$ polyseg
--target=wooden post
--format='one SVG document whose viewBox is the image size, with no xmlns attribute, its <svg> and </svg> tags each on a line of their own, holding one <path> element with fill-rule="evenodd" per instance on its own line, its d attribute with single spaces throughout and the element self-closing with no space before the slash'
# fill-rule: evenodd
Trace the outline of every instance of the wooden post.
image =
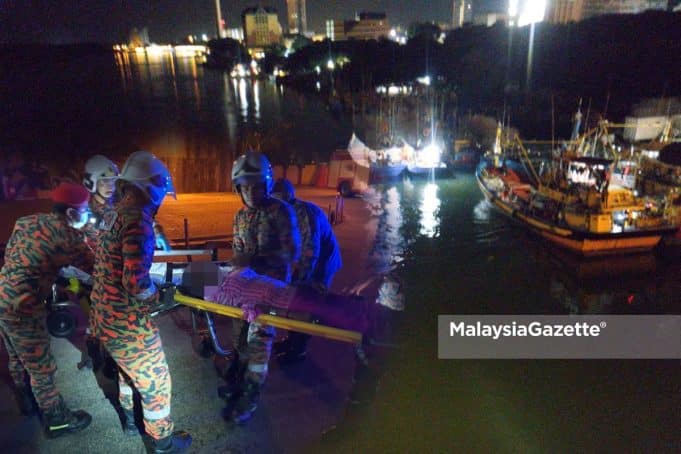
<svg viewBox="0 0 681 454">
<path fill-rule="evenodd" d="M 184 237 L 185 249 L 189 249 L 189 241 L 188 236 L 189 238 L 188 231 L 188 219 L 184 217 Z M 191 262 L 192 260 L 191 256 L 187 256 L 188 262 Z"/>
</svg>

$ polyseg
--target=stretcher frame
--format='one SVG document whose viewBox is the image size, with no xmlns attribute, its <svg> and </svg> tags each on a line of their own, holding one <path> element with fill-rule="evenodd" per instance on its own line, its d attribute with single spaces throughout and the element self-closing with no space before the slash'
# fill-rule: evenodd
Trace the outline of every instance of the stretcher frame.
<svg viewBox="0 0 681 454">
<path fill-rule="evenodd" d="M 363 333 L 282 317 L 270 312 L 270 314 L 261 314 L 255 319 L 257 323 L 328 339 L 353 344 L 357 359 L 364 364 L 368 364 L 368 359 L 363 348 Z M 232 350 L 223 348 L 219 341 L 212 315 L 213 314 L 244 320 L 244 311 L 239 308 L 219 304 L 184 294 L 179 289 L 174 285 L 173 298 L 175 302 L 191 309 L 192 325 L 193 334 L 200 334 L 197 322 L 197 315 L 204 315 L 212 348 L 217 355 L 227 357 L 232 355 Z M 173 254 L 160 251 L 155 252 L 156 257 L 205 255 L 207 250 L 172 250 Z M 168 284 L 172 279 L 172 273 L 177 263 L 170 261 L 165 263 L 167 267 L 165 279 Z"/>
<path fill-rule="evenodd" d="M 313 323 L 291 319 L 269 314 L 261 314 L 254 321 L 258 323 L 292 331 L 294 331 L 338 341 L 354 344 L 361 344 L 363 337 L 361 333 L 354 331 L 341 329 Z M 197 298 L 185 295 L 178 291 L 175 292 L 174 298 L 177 303 L 196 309 L 233 318 L 244 319 L 244 312 L 242 309 L 210 302 Z M 212 320 L 209 324 L 209 330 L 212 325 Z"/>
</svg>

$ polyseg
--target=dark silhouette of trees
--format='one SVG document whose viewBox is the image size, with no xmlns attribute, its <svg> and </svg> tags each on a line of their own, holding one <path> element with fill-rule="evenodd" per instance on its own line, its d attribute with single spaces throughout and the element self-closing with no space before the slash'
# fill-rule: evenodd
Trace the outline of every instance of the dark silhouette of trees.
<svg viewBox="0 0 681 454">
<path fill-rule="evenodd" d="M 302 48 L 288 59 L 288 70 L 299 77 L 307 78 L 310 87 L 316 79 L 315 65 L 325 71 L 327 58 L 345 55 L 351 62 L 335 72 L 342 88 L 352 91 L 363 91 L 380 84 L 411 82 L 427 73 L 434 79 L 444 79 L 447 86 L 455 89 L 459 112 L 470 111 L 484 113 L 501 119 L 504 113 L 511 116 L 511 121 L 520 126 L 524 135 L 548 137 L 551 133 L 551 105 L 555 106 L 556 134 L 569 135 L 570 120 L 580 98 L 584 100 L 584 107 L 591 103 L 591 111 L 618 120 L 628 113 L 634 103 L 645 97 L 681 95 L 681 13 L 650 11 L 638 15 L 608 15 L 568 24 L 536 23 L 533 47 L 533 62 L 529 78 L 531 90 L 527 90 L 530 27 L 510 28 L 504 25 L 467 27 L 450 32 L 441 45 L 427 32 L 416 34 L 404 47 L 390 40 L 369 41 L 321 42 Z"/>
</svg>

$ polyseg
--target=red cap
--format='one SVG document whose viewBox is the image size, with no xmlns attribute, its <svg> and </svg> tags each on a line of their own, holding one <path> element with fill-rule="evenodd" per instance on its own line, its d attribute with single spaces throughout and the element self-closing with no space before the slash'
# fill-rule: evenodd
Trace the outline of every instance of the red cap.
<svg viewBox="0 0 681 454">
<path fill-rule="evenodd" d="M 63 204 L 75 208 L 87 207 L 90 195 L 86 188 L 82 185 L 68 182 L 61 182 L 59 186 L 52 191 L 51 197 L 53 202 Z"/>
</svg>

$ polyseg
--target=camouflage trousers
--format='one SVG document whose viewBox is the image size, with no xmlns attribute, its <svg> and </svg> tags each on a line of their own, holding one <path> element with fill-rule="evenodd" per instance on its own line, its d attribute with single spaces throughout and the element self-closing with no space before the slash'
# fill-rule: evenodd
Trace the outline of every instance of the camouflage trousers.
<svg viewBox="0 0 681 454">
<path fill-rule="evenodd" d="M 30 384 L 37 403 L 43 413 L 61 403 L 61 397 L 56 387 L 54 378 L 57 367 L 54 359 L 50 352 L 50 343 L 44 317 L 33 318 L 27 316 L 8 319 L 0 319 L 0 333 L 3 339 L 9 356 L 8 369 L 15 386 L 20 387 L 25 387 L 26 374 L 30 379 Z"/>
<path fill-rule="evenodd" d="M 133 386 L 139 393 L 141 397 L 145 430 L 148 435 L 155 439 L 160 439 L 172 434 L 173 428 L 173 422 L 170 415 L 171 379 L 166 359 L 158 329 L 154 326 L 150 332 L 145 330 L 141 333 L 134 333 L 114 339 L 102 339 L 103 345 L 119 367 L 119 400 L 123 410 L 132 411 L 133 407 Z"/>
<path fill-rule="evenodd" d="M 247 364 L 244 375 L 244 378 L 262 385 L 265 381 L 267 375 L 269 359 L 270 359 L 272 343 L 276 333 L 275 328 L 257 323 L 249 323 L 243 320 L 234 319 L 232 327 L 232 343 L 239 356 L 239 361 L 243 364 Z"/>
</svg>

